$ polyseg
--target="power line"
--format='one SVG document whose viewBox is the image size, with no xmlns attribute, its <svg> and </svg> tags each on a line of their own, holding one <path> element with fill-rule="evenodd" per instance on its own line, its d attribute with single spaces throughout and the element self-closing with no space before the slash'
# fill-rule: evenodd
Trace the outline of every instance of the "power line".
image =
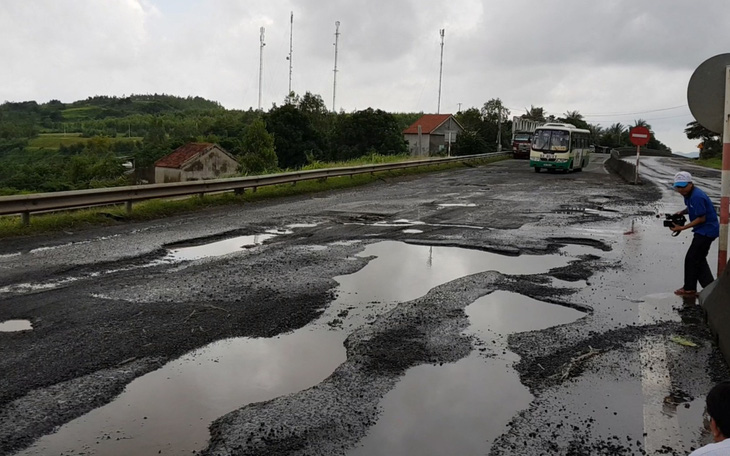
<svg viewBox="0 0 730 456">
<path fill-rule="evenodd" d="M 664 111 L 688 107 L 686 104 L 672 107 L 641 111 L 622 113 L 613 113 L 591 114 L 583 114 L 584 117 L 596 117 L 615 116 L 632 115 L 648 113 Z"/>
<path fill-rule="evenodd" d="M 642 119 L 648 122 L 651 121 L 666 119 L 679 118 L 683 118 L 691 117 L 691 114 L 681 114 L 683 115 L 669 116 L 652 118 Z M 605 120 L 600 120 L 597 122 L 608 123 L 612 123 L 621 122 L 622 119 L 617 119 L 607 120 L 603 119 Z"/>
<path fill-rule="evenodd" d="M 589 114 L 582 114 L 583 118 L 594 117 L 601 117 L 624 116 L 642 114 L 648 113 L 665 111 L 689 107 L 685 104 L 671 107 L 640 111 L 620 113 L 620 112 L 609 113 Z M 557 117 L 561 116 L 565 113 L 552 113 L 554 112 L 542 111 L 546 115 L 553 115 Z M 509 110 L 515 112 L 524 110 L 529 111 L 529 109 L 523 108 L 518 109 L 514 108 L 508 107 Z"/>
</svg>

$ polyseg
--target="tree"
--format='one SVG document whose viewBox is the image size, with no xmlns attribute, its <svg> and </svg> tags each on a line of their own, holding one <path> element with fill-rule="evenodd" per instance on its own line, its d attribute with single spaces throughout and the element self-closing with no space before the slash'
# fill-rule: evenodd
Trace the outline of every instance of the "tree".
<svg viewBox="0 0 730 456">
<path fill-rule="evenodd" d="M 510 110 L 505 107 L 500 99 L 498 98 L 487 101 L 483 106 L 481 112 L 484 123 L 483 131 L 482 135 L 488 145 L 494 144 L 495 147 L 488 146 L 490 151 L 495 150 L 498 142 L 501 142 L 503 147 L 510 147 L 509 141 L 510 139 L 509 131 L 511 127 L 508 122 Z"/>
<path fill-rule="evenodd" d="M 590 135 L 592 144 L 596 145 L 600 145 L 601 143 L 604 130 L 600 125 L 589 124 L 588 129 L 591 133 Z"/>
<path fill-rule="evenodd" d="M 521 117 L 525 119 L 541 122 L 546 122 L 545 112 L 543 107 L 536 107 L 532 105 L 528 111 L 526 108 L 526 114 Z"/>
<path fill-rule="evenodd" d="M 334 160 L 346 160 L 374 153 L 385 155 L 407 154 L 407 145 L 403 137 L 399 123 L 394 116 L 384 111 L 370 108 L 350 114 L 339 114 L 333 140 Z"/>
<path fill-rule="evenodd" d="M 568 111 L 564 113 L 563 117 L 557 119 L 559 122 L 571 124 L 578 128 L 584 129 L 588 129 L 588 123 L 584 119 L 583 115 L 576 110 L 574 111 Z"/>
<path fill-rule="evenodd" d="M 247 174 L 259 174 L 276 171 L 278 163 L 274 145 L 274 139 L 268 132 L 262 119 L 260 118 L 253 121 L 246 129 L 242 141 L 242 146 L 243 152 L 240 157 L 241 167 L 241 171 Z"/>
<path fill-rule="evenodd" d="M 688 139 L 697 139 L 701 140 L 702 147 L 700 151 L 700 158 L 704 159 L 722 156 L 722 145 L 719 134 L 711 131 L 704 127 L 696 121 L 688 123 L 684 131 Z"/>
<path fill-rule="evenodd" d="M 458 135 L 451 152 L 455 156 L 478 154 L 484 153 L 488 151 L 488 145 L 478 133 L 472 130 L 465 130 Z"/>
<path fill-rule="evenodd" d="M 604 145 L 613 148 L 620 147 L 623 145 L 628 144 L 628 135 L 626 127 L 619 123 L 613 123 L 604 133 L 602 143 Z"/>
<path fill-rule="evenodd" d="M 307 163 L 307 155 L 321 157 L 323 153 L 321 139 L 313 127 L 310 118 L 293 104 L 286 104 L 282 106 L 273 108 L 266 114 L 264 119 L 267 131 L 273 136 L 275 149 L 279 166 L 283 168 L 298 168 Z"/>
<path fill-rule="evenodd" d="M 483 119 L 488 122 L 497 123 L 501 121 L 501 123 L 506 123 L 509 118 L 510 110 L 503 105 L 502 101 L 498 98 L 494 99 L 491 99 L 484 104 L 481 111 Z"/>
</svg>

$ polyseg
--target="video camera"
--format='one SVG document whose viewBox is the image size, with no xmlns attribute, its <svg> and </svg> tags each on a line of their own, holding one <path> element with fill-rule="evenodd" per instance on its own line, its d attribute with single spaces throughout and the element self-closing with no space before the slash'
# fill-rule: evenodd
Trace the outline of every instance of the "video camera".
<svg viewBox="0 0 730 456">
<path fill-rule="evenodd" d="M 674 227 L 675 225 L 680 226 L 684 226 L 687 221 L 686 217 L 682 214 L 664 214 L 665 218 L 663 222 L 663 226 L 670 228 Z M 679 231 L 673 233 L 673 236 L 677 236 L 679 233 Z M 661 215 L 657 215 L 657 217 L 661 217 Z"/>
</svg>

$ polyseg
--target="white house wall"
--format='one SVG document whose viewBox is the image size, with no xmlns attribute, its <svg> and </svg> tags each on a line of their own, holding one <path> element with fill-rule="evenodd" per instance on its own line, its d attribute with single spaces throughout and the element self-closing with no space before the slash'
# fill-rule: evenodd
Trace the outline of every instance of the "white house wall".
<svg viewBox="0 0 730 456">
<path fill-rule="evenodd" d="M 408 144 L 408 148 L 410 156 L 419 157 L 424 157 L 429 156 L 429 147 L 430 139 L 428 134 L 424 134 L 420 135 L 421 137 L 420 148 L 419 145 L 419 134 L 405 134 L 404 137 Z"/>
<path fill-rule="evenodd" d="M 215 148 L 188 162 L 184 163 L 181 168 L 181 177 L 182 181 L 198 180 L 219 178 L 231 176 L 237 172 L 238 162 L 216 148 Z"/>
<path fill-rule="evenodd" d="M 181 174 L 180 169 L 173 168 L 155 167 L 154 183 L 180 182 L 180 178 Z"/>
</svg>

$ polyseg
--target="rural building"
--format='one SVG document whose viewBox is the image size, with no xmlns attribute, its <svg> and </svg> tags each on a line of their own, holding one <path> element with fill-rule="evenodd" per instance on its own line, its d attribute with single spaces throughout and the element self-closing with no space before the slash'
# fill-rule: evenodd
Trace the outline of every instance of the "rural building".
<svg viewBox="0 0 730 456">
<path fill-rule="evenodd" d="M 155 183 L 180 182 L 198 180 L 220 178 L 234 175 L 237 171 L 239 165 L 235 157 L 216 144 L 208 143 L 189 143 L 178 148 L 170 154 L 155 162 Z"/>
<path fill-rule="evenodd" d="M 403 132 L 404 138 L 408 143 L 408 148 L 411 156 L 429 156 L 448 152 L 451 144 L 455 142 L 458 135 L 463 131 L 463 127 L 457 122 L 453 115 L 449 114 L 425 114 Z"/>
</svg>

